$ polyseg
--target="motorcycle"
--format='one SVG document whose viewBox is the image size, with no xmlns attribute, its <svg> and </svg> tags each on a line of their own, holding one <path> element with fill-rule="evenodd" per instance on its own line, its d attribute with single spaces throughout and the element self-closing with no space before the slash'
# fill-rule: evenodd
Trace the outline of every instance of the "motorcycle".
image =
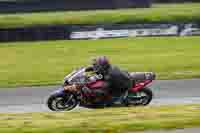
<svg viewBox="0 0 200 133">
<path fill-rule="evenodd" d="M 112 97 L 112 96 L 108 94 L 107 96 L 98 96 L 91 90 L 97 89 L 101 89 L 101 87 L 104 83 L 103 79 L 102 81 L 103 76 L 102 75 L 92 74 L 88 75 L 85 71 L 85 67 L 81 68 L 80 68 L 73 71 L 64 78 L 64 82 L 63 86 L 59 89 L 53 92 L 49 97 L 47 101 L 47 105 L 50 110 L 55 111 L 68 111 L 73 109 L 77 106 L 91 108 L 102 108 L 106 107 L 123 106 L 133 106 L 144 105 L 142 106 L 148 105 L 151 101 L 153 97 L 153 93 L 151 89 L 147 87 L 154 79 L 155 81 L 155 74 L 152 72 L 134 72 L 128 73 L 133 83 L 133 86 L 125 92 L 122 96 L 118 97 Z M 106 103 L 105 99 L 110 102 Z"/>
</svg>

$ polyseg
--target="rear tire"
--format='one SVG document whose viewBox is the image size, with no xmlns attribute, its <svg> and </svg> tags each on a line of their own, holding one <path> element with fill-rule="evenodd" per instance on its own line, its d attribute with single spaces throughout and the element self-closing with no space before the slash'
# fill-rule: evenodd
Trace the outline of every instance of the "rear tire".
<svg viewBox="0 0 200 133">
<path fill-rule="evenodd" d="M 142 91 L 138 91 L 146 94 L 146 98 L 142 99 L 142 101 L 140 105 L 143 105 L 144 106 L 149 104 L 152 100 L 153 96 L 153 92 L 148 88 L 144 88 L 142 89 L 140 90 Z"/>
<path fill-rule="evenodd" d="M 143 97 L 137 101 L 138 100 L 134 99 L 134 95 L 133 97 L 128 96 L 127 98 L 128 98 L 126 106 L 127 105 L 141 106 L 145 106 L 147 105 L 151 102 L 153 97 L 153 93 L 150 88 L 144 88 L 139 91 L 137 92 L 136 93 L 129 92 L 129 95 L 131 95 L 131 93 L 133 93 L 132 94 L 137 96 L 138 95 L 141 97 Z"/>
<path fill-rule="evenodd" d="M 75 108 L 78 104 L 78 102 L 75 95 L 71 94 L 62 95 L 60 94 L 54 94 L 50 96 L 47 101 L 47 105 L 50 110 L 55 111 L 69 111 Z"/>
</svg>

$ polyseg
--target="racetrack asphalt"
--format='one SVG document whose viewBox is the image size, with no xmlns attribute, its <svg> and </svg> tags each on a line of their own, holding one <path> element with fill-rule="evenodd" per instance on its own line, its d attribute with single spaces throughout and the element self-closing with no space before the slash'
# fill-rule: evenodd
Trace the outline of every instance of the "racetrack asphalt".
<svg viewBox="0 0 200 133">
<path fill-rule="evenodd" d="M 1 88 L 0 91 L 0 113 L 10 112 L 14 113 L 33 112 L 48 112 L 49 110 L 46 106 L 46 101 L 50 93 L 60 87 L 58 86 L 45 86 L 41 87 L 29 87 L 7 88 Z M 190 79 L 186 80 L 160 80 L 154 81 L 150 87 L 151 87 L 154 93 L 154 98 L 150 105 L 182 104 L 199 103 L 200 103 L 200 79 Z"/>
<path fill-rule="evenodd" d="M 186 128 L 188 129 L 184 129 L 170 130 L 164 130 L 156 131 L 152 131 L 138 132 L 137 133 L 199 133 L 200 132 L 200 128 Z M 135 133 L 137 132 L 133 132 Z"/>
</svg>

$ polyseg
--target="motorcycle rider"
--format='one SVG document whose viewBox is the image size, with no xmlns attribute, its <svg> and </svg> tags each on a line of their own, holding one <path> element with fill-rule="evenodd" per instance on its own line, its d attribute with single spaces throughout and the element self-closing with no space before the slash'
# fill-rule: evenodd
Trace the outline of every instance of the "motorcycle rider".
<svg viewBox="0 0 200 133">
<path fill-rule="evenodd" d="M 92 60 L 92 66 L 90 66 L 86 68 L 86 72 L 94 72 L 98 75 L 102 75 L 102 80 L 106 81 L 105 82 L 101 89 L 95 89 L 95 93 L 98 95 L 101 95 L 106 96 L 107 94 L 111 94 L 112 97 L 119 97 L 123 95 L 126 91 L 127 90 L 132 86 L 132 82 L 129 76 L 128 72 L 123 71 L 118 68 L 118 67 L 111 65 L 107 57 L 105 56 L 101 56 Z"/>
</svg>

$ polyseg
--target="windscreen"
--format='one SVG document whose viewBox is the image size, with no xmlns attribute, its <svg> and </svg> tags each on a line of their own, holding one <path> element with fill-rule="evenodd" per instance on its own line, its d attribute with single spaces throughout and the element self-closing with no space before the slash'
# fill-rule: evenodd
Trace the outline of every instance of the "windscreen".
<svg viewBox="0 0 200 133">
<path fill-rule="evenodd" d="M 69 75 L 68 76 L 68 80 L 67 78 L 68 82 L 83 82 L 83 80 L 85 76 L 85 68 L 81 68 L 77 70 Z"/>
</svg>

